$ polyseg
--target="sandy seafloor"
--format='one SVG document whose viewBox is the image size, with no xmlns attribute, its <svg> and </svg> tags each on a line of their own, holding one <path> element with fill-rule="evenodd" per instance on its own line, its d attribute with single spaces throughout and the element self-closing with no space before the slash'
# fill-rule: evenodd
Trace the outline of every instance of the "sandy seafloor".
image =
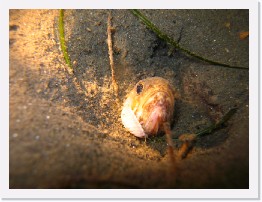
<svg viewBox="0 0 262 202">
<path fill-rule="evenodd" d="M 65 10 L 65 36 L 69 54 L 75 71 L 74 75 L 69 72 L 60 48 L 58 29 L 59 10 L 10 10 L 10 65 L 9 69 L 10 111 L 10 170 L 9 183 L 11 189 L 22 188 L 73 188 L 206 188 L 249 188 L 249 91 L 248 70 L 234 69 L 208 64 L 188 56 L 166 44 L 144 25 L 128 10 L 111 10 L 113 26 L 115 30 L 113 37 L 113 44 L 116 79 L 119 86 L 119 99 L 114 96 L 111 83 L 111 73 L 109 63 L 107 41 L 107 20 L 109 10 Z M 187 133 L 194 133 L 217 121 L 232 107 L 238 107 L 236 114 L 219 130 L 198 140 L 186 159 L 176 161 L 177 168 L 175 174 L 169 172 L 169 160 L 166 150 L 167 146 L 165 136 L 159 136 L 143 140 L 138 139 L 123 128 L 120 118 L 121 107 L 126 95 L 138 81 L 151 76 L 159 76 L 168 80 L 182 95 L 176 102 L 173 132 L 174 137 Z M 248 10 L 141 10 L 153 23 L 175 40 L 183 47 L 206 58 L 227 64 L 248 67 L 249 38 L 240 39 L 239 34 L 248 31 Z M 181 144 L 175 140 L 175 153 L 177 153 Z"/>
</svg>

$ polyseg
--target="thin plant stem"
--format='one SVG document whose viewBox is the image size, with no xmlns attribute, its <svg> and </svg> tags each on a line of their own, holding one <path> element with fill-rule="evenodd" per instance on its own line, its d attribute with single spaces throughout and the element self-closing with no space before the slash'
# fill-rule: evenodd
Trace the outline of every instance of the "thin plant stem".
<svg viewBox="0 0 262 202">
<path fill-rule="evenodd" d="M 61 49 L 66 63 L 69 67 L 71 71 L 73 70 L 70 59 L 68 55 L 67 48 L 65 40 L 64 31 L 64 20 L 63 22 L 64 14 L 64 10 L 62 9 L 60 9 L 59 22 L 59 37 Z"/>
<path fill-rule="evenodd" d="M 221 126 L 229 120 L 233 115 L 234 114 L 236 113 L 237 109 L 236 107 L 231 109 L 217 122 L 218 123 L 213 124 L 202 130 L 196 133 L 196 136 L 199 137 L 210 134 L 211 133 L 220 128 L 221 128 Z"/>
<path fill-rule="evenodd" d="M 108 20 L 107 30 L 108 36 L 108 51 L 110 63 L 111 70 L 112 82 L 113 88 L 116 95 L 117 97 L 118 93 L 118 86 L 116 82 L 115 77 L 114 65 L 113 56 L 112 39 L 112 29 L 113 29 L 111 25 L 111 13 L 109 13 Z"/>
<path fill-rule="evenodd" d="M 176 157 L 174 153 L 174 147 L 171 132 L 171 128 L 169 123 L 167 122 L 164 123 L 164 128 L 166 139 L 168 146 L 168 153 L 170 161 L 170 166 L 169 173 L 168 177 L 167 182 L 172 183 L 170 184 L 175 185 L 176 181 L 177 169 L 176 161 Z"/>
<path fill-rule="evenodd" d="M 173 45 L 174 47 L 191 56 L 200 60 L 208 63 L 214 65 L 216 65 L 229 68 L 242 69 L 248 70 L 250 68 L 245 67 L 237 66 L 230 65 L 218 62 L 205 58 L 182 47 L 170 37 L 166 34 L 163 32 L 148 19 L 139 11 L 135 9 L 133 9 L 131 10 L 132 14 L 139 18 L 142 22 L 160 38 L 165 41 L 169 44 Z"/>
</svg>

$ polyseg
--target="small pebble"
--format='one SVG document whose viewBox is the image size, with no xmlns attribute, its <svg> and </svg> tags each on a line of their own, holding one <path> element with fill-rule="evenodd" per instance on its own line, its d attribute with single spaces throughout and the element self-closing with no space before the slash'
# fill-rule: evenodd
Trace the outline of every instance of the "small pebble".
<svg viewBox="0 0 262 202">
<path fill-rule="evenodd" d="M 35 139 L 38 140 L 40 139 L 40 136 L 35 136 Z"/>
<path fill-rule="evenodd" d="M 46 119 L 49 119 L 50 117 L 51 116 L 46 116 Z"/>
<path fill-rule="evenodd" d="M 12 136 L 14 137 L 12 138 L 15 138 L 19 135 L 16 133 L 15 132 Z"/>
<path fill-rule="evenodd" d="M 106 134 L 109 133 L 109 130 L 105 129 L 102 131 L 102 132 Z"/>
</svg>

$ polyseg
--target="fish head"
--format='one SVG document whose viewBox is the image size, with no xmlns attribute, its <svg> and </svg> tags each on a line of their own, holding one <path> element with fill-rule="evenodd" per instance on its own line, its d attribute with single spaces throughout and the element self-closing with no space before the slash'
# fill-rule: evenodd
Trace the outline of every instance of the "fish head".
<svg viewBox="0 0 262 202">
<path fill-rule="evenodd" d="M 132 111 L 133 115 L 132 116 L 136 118 L 146 136 L 151 135 L 155 135 L 162 131 L 163 131 L 163 123 L 167 122 L 171 123 L 173 117 L 175 100 L 176 96 L 176 90 L 172 87 L 168 81 L 162 78 L 158 77 L 151 77 L 146 79 L 139 81 L 128 95 L 126 100 L 124 104 L 124 108 L 128 108 Z M 132 133 L 132 127 L 128 126 L 128 122 L 132 121 L 130 118 L 129 121 L 122 117 L 122 121 L 125 127 Z"/>
</svg>

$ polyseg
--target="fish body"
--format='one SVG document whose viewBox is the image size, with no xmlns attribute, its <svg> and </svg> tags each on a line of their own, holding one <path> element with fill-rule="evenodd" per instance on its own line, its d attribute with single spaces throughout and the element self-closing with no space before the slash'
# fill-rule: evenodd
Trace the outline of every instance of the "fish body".
<svg viewBox="0 0 262 202">
<path fill-rule="evenodd" d="M 149 136 L 156 135 L 162 131 L 164 131 L 164 127 L 163 124 L 167 122 L 171 124 L 173 116 L 174 111 L 175 99 L 177 94 L 176 91 L 170 84 L 167 80 L 160 77 L 150 77 L 139 81 L 127 96 L 127 98 L 124 102 L 122 111 L 121 116 L 122 122 L 126 129 L 130 132 L 136 136 L 141 138 L 145 138 Z"/>
</svg>

